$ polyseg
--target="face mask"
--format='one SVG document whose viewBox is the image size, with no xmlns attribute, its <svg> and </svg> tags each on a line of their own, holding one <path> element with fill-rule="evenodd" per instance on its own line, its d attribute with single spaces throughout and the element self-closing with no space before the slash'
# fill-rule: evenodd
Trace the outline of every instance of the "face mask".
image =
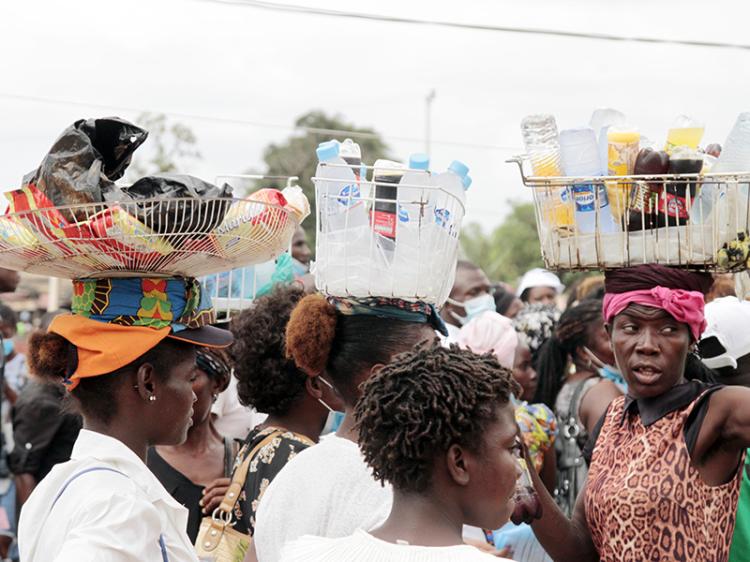
<svg viewBox="0 0 750 562">
<path fill-rule="evenodd" d="M 610 380 L 616 384 L 621 390 L 626 391 L 627 389 L 627 384 L 622 376 L 622 375 L 617 367 L 607 364 L 598 359 L 598 358 L 591 350 L 584 346 L 583 349 L 593 364 L 597 369 L 601 377 Z"/>
<path fill-rule="evenodd" d="M 13 353 L 14 349 L 14 343 L 12 339 L 8 338 L 4 338 L 3 341 L 3 346 L 4 356 L 7 357 Z"/>
<path fill-rule="evenodd" d="M 450 313 L 461 325 L 465 325 L 472 319 L 480 315 L 485 312 L 490 311 L 496 312 L 496 304 L 493 296 L 485 292 L 484 294 L 474 297 L 463 302 L 456 301 L 449 298 L 447 301 L 455 306 L 463 307 L 466 312 L 466 316 L 461 316 L 452 311 Z"/>
<path fill-rule="evenodd" d="M 319 398 L 318 402 L 324 406 L 329 412 L 325 423 L 320 435 L 325 435 L 337 431 L 345 416 L 345 412 L 340 412 L 332 409 L 326 402 Z M 317 378 L 331 389 L 335 391 L 334 386 L 321 376 Z"/>
</svg>

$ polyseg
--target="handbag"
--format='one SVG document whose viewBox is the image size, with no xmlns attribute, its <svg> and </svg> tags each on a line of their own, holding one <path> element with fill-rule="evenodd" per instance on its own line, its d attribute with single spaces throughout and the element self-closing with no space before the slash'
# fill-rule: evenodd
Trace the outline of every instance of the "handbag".
<svg viewBox="0 0 750 562">
<path fill-rule="evenodd" d="M 555 501 L 567 517 L 571 517 L 579 493 L 584 483 L 586 470 L 582 452 L 582 446 L 580 442 L 581 428 L 577 419 L 577 412 L 584 385 L 590 379 L 584 379 L 576 384 L 569 406 L 567 416 L 558 416 L 560 432 L 555 444 L 557 452 L 557 486 L 555 490 Z"/>
<path fill-rule="evenodd" d="M 252 542 L 252 536 L 233 529 L 235 523 L 233 510 L 244 487 L 250 464 L 255 455 L 266 445 L 283 432 L 279 430 L 275 430 L 260 441 L 247 455 L 241 464 L 234 470 L 230 484 L 220 504 L 211 515 L 203 518 L 196 540 L 195 547 L 196 552 L 201 562 L 242 562 Z"/>
</svg>

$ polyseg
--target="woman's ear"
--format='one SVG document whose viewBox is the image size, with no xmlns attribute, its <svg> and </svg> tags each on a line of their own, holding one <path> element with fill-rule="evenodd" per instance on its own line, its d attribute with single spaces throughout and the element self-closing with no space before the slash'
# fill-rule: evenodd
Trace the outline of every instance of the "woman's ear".
<svg viewBox="0 0 750 562">
<path fill-rule="evenodd" d="M 150 363 L 144 363 L 139 366 L 136 372 L 136 386 L 135 390 L 138 392 L 142 399 L 151 402 L 155 401 L 158 397 L 158 392 L 154 368 Z"/>
<path fill-rule="evenodd" d="M 453 444 L 448 450 L 445 455 L 446 465 L 448 472 L 452 479 L 457 485 L 462 486 L 468 485 L 470 481 L 469 466 L 469 461 L 466 456 L 465 452 L 458 444 Z"/>
<path fill-rule="evenodd" d="M 321 383 L 318 379 L 318 377 L 313 377 L 307 376 L 305 383 L 305 388 L 307 393 L 314 399 L 319 400 L 323 397 L 323 390 L 321 386 Z"/>
</svg>

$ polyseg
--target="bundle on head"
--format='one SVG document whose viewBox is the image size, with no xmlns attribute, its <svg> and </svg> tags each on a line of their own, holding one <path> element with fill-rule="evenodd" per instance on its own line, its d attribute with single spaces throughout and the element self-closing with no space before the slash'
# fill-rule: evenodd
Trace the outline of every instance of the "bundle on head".
<svg viewBox="0 0 750 562">
<path fill-rule="evenodd" d="M 502 367 L 491 354 L 479 355 L 456 346 L 446 349 L 437 342 L 425 342 L 412 351 L 398 355 L 363 385 L 363 392 L 355 411 L 361 450 L 376 479 L 390 483 L 399 491 L 422 493 L 430 487 L 435 460 L 455 443 L 480 454 L 481 439 L 489 424 L 495 422 L 497 408 L 510 400 L 510 395 L 519 389 L 509 370 Z"/>
</svg>

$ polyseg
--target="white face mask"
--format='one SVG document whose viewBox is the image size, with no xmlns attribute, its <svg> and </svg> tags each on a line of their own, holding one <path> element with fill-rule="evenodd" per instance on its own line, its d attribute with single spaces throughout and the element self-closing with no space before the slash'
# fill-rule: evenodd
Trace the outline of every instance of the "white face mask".
<svg viewBox="0 0 750 562">
<path fill-rule="evenodd" d="M 464 308 L 466 315 L 461 316 L 452 311 L 449 311 L 452 317 L 456 319 L 461 325 L 465 325 L 472 319 L 480 315 L 485 312 L 490 311 L 496 312 L 496 304 L 493 296 L 488 293 L 485 293 L 462 302 L 449 298 L 448 301 L 450 304 Z"/>
</svg>

